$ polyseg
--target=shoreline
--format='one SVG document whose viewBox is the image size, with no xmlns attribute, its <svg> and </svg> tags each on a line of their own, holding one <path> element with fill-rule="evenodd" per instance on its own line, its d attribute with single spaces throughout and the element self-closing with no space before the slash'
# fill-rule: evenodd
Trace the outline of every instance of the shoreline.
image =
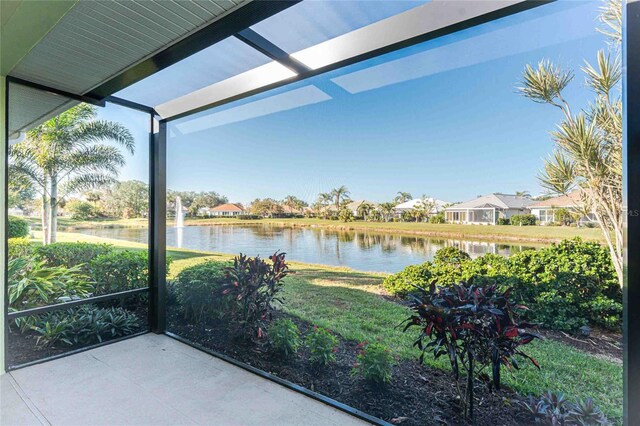
<svg viewBox="0 0 640 426">
<path fill-rule="evenodd" d="M 184 226 L 210 226 L 267 225 L 294 228 L 316 228 L 347 232 L 367 232 L 396 235 L 460 240 L 483 241 L 498 243 L 512 244 L 516 243 L 546 245 L 568 239 L 579 237 L 586 241 L 591 241 L 603 244 L 604 239 L 599 228 L 582 228 L 539 226 L 516 227 L 509 225 L 475 225 L 437 224 L 406 222 L 365 222 L 359 221 L 346 223 L 319 219 L 276 219 L 244 220 L 232 218 L 226 219 L 186 219 Z M 147 221 L 143 219 L 128 220 L 84 222 L 61 224 L 59 230 L 65 232 L 70 232 L 89 229 L 123 229 L 128 228 L 139 229 L 148 227 Z M 167 220 L 167 228 L 173 227 L 173 220 Z M 32 230 L 38 230 L 37 223 L 32 223 Z"/>
</svg>

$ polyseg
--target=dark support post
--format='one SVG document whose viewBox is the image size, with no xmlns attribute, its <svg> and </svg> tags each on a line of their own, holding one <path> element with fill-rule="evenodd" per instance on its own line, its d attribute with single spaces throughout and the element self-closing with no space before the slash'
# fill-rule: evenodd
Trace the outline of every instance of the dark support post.
<svg viewBox="0 0 640 426">
<path fill-rule="evenodd" d="M 640 0 L 629 0 L 626 5 L 626 21 L 624 39 L 624 67 L 626 71 L 626 77 L 624 81 L 625 103 L 625 133 L 624 146 L 626 150 L 626 175 L 624 184 L 626 193 L 627 215 L 626 243 L 624 309 L 624 407 L 625 425 L 640 425 L 640 419 Z"/>
<path fill-rule="evenodd" d="M 151 331 L 160 334 L 166 332 L 166 138 L 166 121 L 160 121 L 158 132 L 153 133 L 153 116 L 151 116 L 150 151 L 150 198 L 149 221 L 150 226 L 149 253 L 150 265 L 149 272 L 149 323 Z"/>
</svg>

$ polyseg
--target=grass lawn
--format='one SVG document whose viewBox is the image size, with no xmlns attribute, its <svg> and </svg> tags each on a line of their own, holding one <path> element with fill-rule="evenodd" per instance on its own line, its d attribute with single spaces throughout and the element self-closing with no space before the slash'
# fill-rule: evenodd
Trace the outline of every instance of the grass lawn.
<svg viewBox="0 0 640 426">
<path fill-rule="evenodd" d="M 380 284 L 385 274 L 365 273 L 348 269 L 291 262 L 292 274 L 287 278 L 284 294 L 285 304 L 282 310 L 333 331 L 350 340 L 365 341 L 381 340 L 400 359 L 417 359 L 419 351 L 411 346 L 417 331 L 404 333 L 396 326 L 409 316 L 408 309 L 382 297 Z M 623 397 L 622 384 L 622 365 L 617 363 L 590 355 L 559 342 L 547 340 L 533 342 L 525 347 L 525 352 L 537 359 L 543 369 L 539 371 L 531 365 L 523 362 L 524 367 L 512 376 L 504 375 L 505 382 L 522 394 L 541 394 L 547 390 L 560 391 L 572 398 L 592 397 L 612 421 L 621 422 Z M 206 260 L 231 260 L 232 255 L 169 248 L 168 254 L 173 260 L 170 273 L 171 278 L 184 268 Z M 145 245 L 78 234 L 59 233 L 59 241 L 109 242 L 127 249 L 144 249 Z M 424 361 L 439 368 L 449 369 L 446 360 L 436 362 L 427 355 Z"/>
</svg>

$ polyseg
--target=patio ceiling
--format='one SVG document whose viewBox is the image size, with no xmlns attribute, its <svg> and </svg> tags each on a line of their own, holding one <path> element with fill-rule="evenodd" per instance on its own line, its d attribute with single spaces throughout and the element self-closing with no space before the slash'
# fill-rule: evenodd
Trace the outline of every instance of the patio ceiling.
<svg viewBox="0 0 640 426">
<path fill-rule="evenodd" d="M 211 0 L 184 1 L 154 0 L 104 1 L 80 0 L 66 2 L 66 7 L 57 11 L 60 17 L 36 42 L 23 46 L 24 54 L 11 53 L 18 59 L 7 74 L 18 83 L 23 81 L 50 88 L 43 91 L 16 84 L 11 87 L 10 135 L 26 130 L 80 101 L 87 101 L 99 104 L 112 95 L 154 108 L 163 119 L 173 119 L 296 80 L 301 79 L 401 47 L 459 30 L 545 3 L 545 1 L 503 0 L 478 1 L 452 0 L 375 2 L 375 8 L 371 2 Z M 1 3 L 8 23 L 15 27 L 28 18 L 20 9 L 31 2 L 10 1 Z M 4 48 L 2 58 L 6 64 Z"/>
</svg>

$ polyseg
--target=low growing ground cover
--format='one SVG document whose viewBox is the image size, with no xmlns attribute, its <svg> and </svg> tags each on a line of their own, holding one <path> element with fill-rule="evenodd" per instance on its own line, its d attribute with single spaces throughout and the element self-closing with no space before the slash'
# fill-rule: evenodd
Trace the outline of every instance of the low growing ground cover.
<svg viewBox="0 0 640 426">
<path fill-rule="evenodd" d="M 184 337 L 221 351 L 226 348 L 232 356 L 331 396 L 331 389 L 340 391 L 334 398 L 387 420 L 400 417 L 410 417 L 406 424 L 423 424 L 438 410 L 451 414 L 453 393 L 448 360 L 425 357 L 425 367 L 418 364 L 419 351 L 411 345 L 417 336 L 398 327 L 410 314 L 410 309 L 399 301 L 389 297 L 381 285 L 386 275 L 360 272 L 347 269 L 291 262 L 289 275 L 285 279 L 281 294 L 283 301 L 275 314 L 275 318 L 289 318 L 301 329 L 303 340 L 314 326 L 325 328 L 339 340 L 337 363 L 318 376 L 311 367 L 308 350 L 304 344 L 295 356 L 283 361 L 281 356 L 274 358 L 268 350 L 258 350 L 245 346 L 219 346 L 221 341 L 214 322 L 205 327 L 189 325 L 181 314 L 174 312 L 173 324 L 182 327 L 174 330 Z M 505 411 L 519 423 L 526 418 L 517 401 L 530 394 L 539 396 L 548 390 L 563 392 L 572 398 L 592 397 L 610 419 L 616 422 L 621 421 L 622 405 L 622 364 L 618 361 L 596 356 L 553 339 L 534 340 L 525 351 L 539 362 L 541 370 L 525 363 L 515 374 L 502 373 L 506 389 L 494 394 L 483 395 L 485 407 L 495 407 L 485 412 L 487 418 L 506 425 Z M 357 345 L 364 341 L 381 343 L 394 357 L 396 364 L 392 369 L 392 381 L 385 394 L 371 388 L 350 373 L 358 351 Z M 167 254 L 173 259 L 170 278 L 174 278 L 186 268 L 208 261 L 227 263 L 234 257 L 230 255 L 175 249 L 170 249 Z M 105 241 L 98 238 L 75 234 L 60 234 L 62 240 Z M 119 241 L 121 249 L 144 250 L 144 245 Z M 413 385 L 418 389 L 411 398 L 408 391 Z M 426 403 L 430 394 L 433 400 Z M 358 397 L 348 398 L 353 393 Z"/>
</svg>

